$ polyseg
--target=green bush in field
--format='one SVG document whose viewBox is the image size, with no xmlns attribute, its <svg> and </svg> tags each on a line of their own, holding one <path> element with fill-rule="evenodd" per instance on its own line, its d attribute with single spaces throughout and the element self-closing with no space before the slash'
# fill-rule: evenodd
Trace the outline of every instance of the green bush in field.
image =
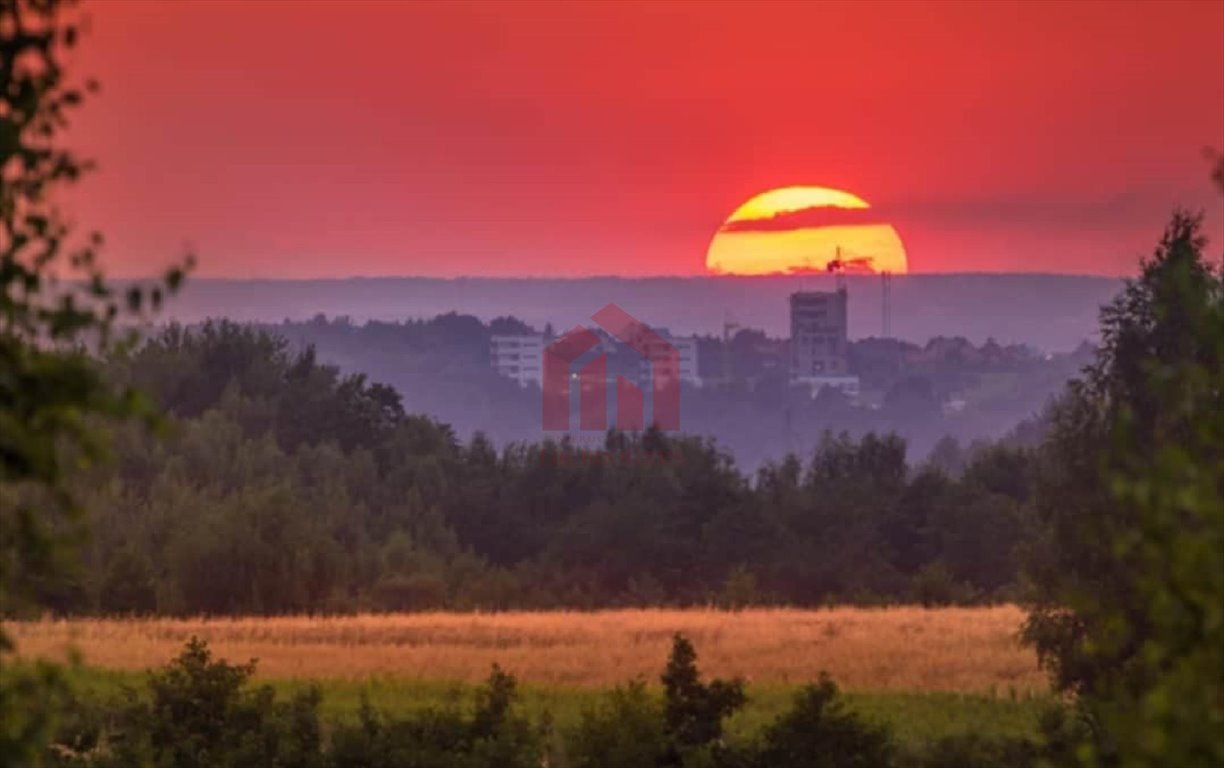
<svg viewBox="0 0 1224 768">
<path fill-rule="evenodd" d="M 668 750 L 662 765 L 683 765 L 697 753 L 716 752 L 722 747 L 723 722 L 746 703 L 742 682 L 738 680 L 730 681 L 716 680 L 702 684 L 696 662 L 696 653 L 691 641 L 677 633 L 673 640 L 673 647 L 662 680 L 664 687 L 663 719 Z"/>
<path fill-rule="evenodd" d="M 747 703 L 742 682 L 717 680 L 704 683 L 696 663 L 697 656 L 692 643 L 677 633 L 663 676 L 664 696 L 662 704 L 651 698 L 640 682 L 613 691 L 597 708 L 584 712 L 581 723 L 569 734 L 566 753 L 571 764 L 585 768 L 670 768 L 724 765 L 729 754 L 723 739 L 724 721 Z"/>
<path fill-rule="evenodd" d="M 566 735 L 566 765 L 575 768 L 643 768 L 677 766 L 685 768 L 883 768 L 893 764 L 895 750 L 888 729 L 867 723 L 846 709 L 835 684 L 826 676 L 797 693 L 791 709 L 765 728 L 757 740 L 742 745 L 724 742 L 723 727 L 725 720 L 746 702 L 741 683 L 717 680 L 702 684 L 694 650 L 687 638 L 676 635 L 664 678 L 665 690 L 662 704 L 650 696 L 641 682 L 613 691 L 596 707 L 584 713 L 578 726 Z"/>
<path fill-rule="evenodd" d="M 542 739 L 528 721 L 514 714 L 515 683 L 513 678 L 496 669 L 479 695 L 474 715 L 468 716 L 456 710 L 427 710 L 410 718 L 399 720 L 380 715 L 364 703 L 357 725 L 337 725 L 325 764 L 331 768 L 366 768 L 370 766 L 395 766 L 405 768 L 539 768 L 543 753 Z"/>
<path fill-rule="evenodd" d="M 847 711 L 836 686 L 827 675 L 823 675 L 818 683 L 804 687 L 796 696 L 791 709 L 766 728 L 748 764 L 757 768 L 875 768 L 891 765 L 894 752 L 889 732 L 885 728 L 869 724 L 853 713 Z"/>
<path fill-rule="evenodd" d="M 315 687 L 281 701 L 271 687 L 251 685 L 254 664 L 234 665 L 213 658 L 205 643 L 194 638 L 177 658 L 166 667 L 150 674 L 143 690 L 127 689 L 117 701 L 78 703 L 68 711 L 56 745 L 47 753 L 47 762 L 63 768 L 133 768 L 378 768 L 540 768 L 544 743 L 539 731 L 515 711 L 517 696 L 515 679 L 495 667 L 485 686 L 478 690 L 473 711 L 430 709 L 402 719 L 383 716 L 364 704 L 356 723 L 338 723 L 324 729 L 318 712 L 322 693 Z"/>
<path fill-rule="evenodd" d="M 147 697 L 129 689 L 122 701 L 110 705 L 111 716 L 102 715 L 102 732 L 85 744 L 93 748 L 83 754 L 60 753 L 61 763 L 103 767 L 150 766 L 157 768 L 258 768 L 275 765 L 310 768 L 323 766 L 318 706 L 322 696 L 315 687 L 287 701 L 278 701 L 271 687 L 249 687 L 254 664 L 234 665 L 213 658 L 205 643 L 193 638 L 176 660 L 147 678 Z"/>
<path fill-rule="evenodd" d="M 649 694 L 643 682 L 637 681 L 608 693 L 596 707 L 583 712 L 579 724 L 566 735 L 566 764 L 574 768 L 647 768 L 658 765 L 665 752 L 667 744 L 661 703 Z"/>
</svg>

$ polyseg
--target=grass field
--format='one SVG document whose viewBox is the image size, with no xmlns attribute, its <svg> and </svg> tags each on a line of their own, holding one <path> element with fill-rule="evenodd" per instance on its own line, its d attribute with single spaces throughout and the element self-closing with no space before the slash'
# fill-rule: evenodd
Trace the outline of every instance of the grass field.
<svg viewBox="0 0 1224 768">
<path fill-rule="evenodd" d="M 416 681 L 478 682 L 495 661 L 525 683 L 601 688 L 635 678 L 655 679 L 667 655 L 673 633 L 682 632 L 693 641 L 706 675 L 743 678 L 751 684 L 788 685 L 809 682 L 826 670 L 846 690 L 872 692 L 948 692 L 1009 695 L 1045 691 L 1045 680 L 1031 651 L 1020 646 L 1016 638 L 1024 614 L 1014 606 L 978 608 L 836 608 L 824 610 L 765 609 L 734 612 L 707 610 L 630 610 L 583 612 L 430 613 L 356 616 L 211 619 L 121 619 L 47 620 L 7 624 L 23 656 L 63 659 L 69 647 L 78 649 L 89 667 L 136 671 L 166 663 L 192 635 L 206 639 L 218 655 L 236 661 L 259 659 L 259 673 L 267 678 L 360 680 L 374 677 Z"/>
<path fill-rule="evenodd" d="M 213 619 L 120 619 L 46 620 L 5 624 L 24 657 L 62 659 L 75 647 L 84 663 L 73 674 L 80 689 L 102 697 L 143 681 L 142 671 L 168 662 L 192 635 L 207 639 L 217 656 L 236 662 L 258 659 L 258 677 L 286 693 L 315 683 L 323 687 L 325 715 L 350 718 L 364 697 L 384 712 L 405 713 L 429 706 L 463 705 L 495 662 L 521 680 L 524 706 L 531 715 L 547 714 L 559 729 L 571 724 L 609 687 L 638 677 L 656 684 L 676 631 L 693 640 L 704 675 L 745 678 L 751 703 L 729 723 L 732 734 L 751 734 L 785 710 L 798 687 L 827 670 L 847 694 L 850 706 L 870 719 L 890 725 L 901 743 L 918 746 L 957 732 L 1002 736 L 1031 735 L 1050 694 L 1033 655 L 1015 640 L 1024 614 L 1013 605 L 987 608 L 767 609 L 730 612 L 707 610 L 646 610 L 473 614 L 437 613 L 356 616 Z"/>
</svg>

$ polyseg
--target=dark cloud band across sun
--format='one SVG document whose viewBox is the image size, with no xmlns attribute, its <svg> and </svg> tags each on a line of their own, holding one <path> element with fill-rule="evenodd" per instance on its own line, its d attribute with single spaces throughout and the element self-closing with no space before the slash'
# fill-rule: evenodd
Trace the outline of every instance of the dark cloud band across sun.
<svg viewBox="0 0 1224 768">
<path fill-rule="evenodd" d="M 834 206 L 815 206 L 792 211 L 783 212 L 766 217 L 725 221 L 720 230 L 725 233 L 748 232 L 776 232 L 836 226 L 850 226 L 873 225 L 886 223 L 878 209 L 853 209 Z"/>
</svg>

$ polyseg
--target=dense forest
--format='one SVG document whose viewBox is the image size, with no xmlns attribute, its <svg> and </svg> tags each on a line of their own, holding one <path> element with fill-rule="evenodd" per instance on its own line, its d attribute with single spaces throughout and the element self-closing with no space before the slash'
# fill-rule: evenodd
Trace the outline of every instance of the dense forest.
<svg viewBox="0 0 1224 768">
<path fill-rule="evenodd" d="M 598 451 L 563 440 L 496 447 L 481 435 L 460 442 L 446 425 L 404 412 L 398 392 L 357 375 L 346 375 L 265 330 L 221 321 L 194 328 L 168 327 L 110 363 L 111 376 L 149 395 L 168 415 L 162 431 L 127 426 L 116 436 L 116 464 L 81 482 L 95 530 L 78 578 L 44 597 L 60 612 L 225 613 L 684 604 L 947 602 L 1003 600 L 1014 594 L 1018 553 L 1031 527 L 1032 451 L 1020 440 L 963 448 L 944 440 L 931 463 L 907 464 L 906 443 L 894 435 L 823 435 L 810 456 L 790 455 L 747 476 L 712 441 L 660 433 L 609 433 Z"/>
</svg>

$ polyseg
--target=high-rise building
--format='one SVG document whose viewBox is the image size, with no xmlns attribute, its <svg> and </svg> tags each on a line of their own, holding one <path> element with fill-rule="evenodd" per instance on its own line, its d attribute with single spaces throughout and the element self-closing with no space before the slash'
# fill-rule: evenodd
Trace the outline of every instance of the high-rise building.
<svg viewBox="0 0 1224 768">
<path fill-rule="evenodd" d="M 533 384 L 540 387 L 543 377 L 543 362 L 544 336 L 537 334 L 525 335 L 496 335 L 491 337 L 491 354 L 493 367 L 498 373 L 513 379 L 522 386 Z"/>
<path fill-rule="evenodd" d="M 850 374 L 848 356 L 847 292 L 843 289 L 832 292 L 798 292 L 790 295 L 790 343 L 791 359 L 790 380 L 792 384 L 811 386 L 813 395 L 823 387 L 830 386 L 854 396 L 858 391 L 858 379 Z"/>
</svg>

